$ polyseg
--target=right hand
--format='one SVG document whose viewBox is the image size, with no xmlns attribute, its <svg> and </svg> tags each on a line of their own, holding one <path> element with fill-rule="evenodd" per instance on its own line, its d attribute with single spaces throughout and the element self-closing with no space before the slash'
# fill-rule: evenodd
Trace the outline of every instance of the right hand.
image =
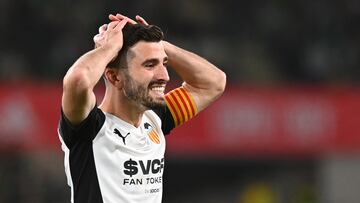
<svg viewBox="0 0 360 203">
<path fill-rule="evenodd" d="M 102 25 L 99 29 L 99 34 L 95 35 L 93 39 L 95 44 L 95 48 L 102 47 L 114 50 L 116 54 L 122 48 L 123 44 L 123 35 L 122 30 L 124 26 L 128 23 L 128 19 L 124 19 L 117 21 L 113 21 L 108 24 L 106 24 Z"/>
</svg>

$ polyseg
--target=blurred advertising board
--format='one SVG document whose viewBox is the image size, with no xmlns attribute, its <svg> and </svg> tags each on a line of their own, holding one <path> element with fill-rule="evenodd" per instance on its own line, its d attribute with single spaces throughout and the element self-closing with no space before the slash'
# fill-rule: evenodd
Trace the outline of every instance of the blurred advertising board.
<svg viewBox="0 0 360 203">
<path fill-rule="evenodd" d="M 191 156 L 196 155 L 264 156 L 279 155 L 320 155 L 326 153 L 360 151 L 360 88 L 341 87 L 319 87 L 313 86 L 268 88 L 262 87 L 241 87 L 229 86 L 222 97 L 188 123 L 174 130 L 167 138 L 167 151 L 169 155 Z M 61 93 L 62 89 L 60 84 L 48 83 L 8 83 L 0 85 L 0 150 L 40 150 L 46 148 L 60 148 L 60 144 L 56 130 L 60 113 Z M 101 97 L 102 87 L 97 89 L 99 98 Z"/>
<path fill-rule="evenodd" d="M 62 85 L 51 83 L 32 83 L 27 82 L 23 83 L 17 82 L 15 83 L 0 83 L 0 149 L 11 150 L 29 150 L 51 148 L 56 147 L 60 149 L 56 131 L 60 110 Z"/>
<path fill-rule="evenodd" d="M 336 88 L 309 86 L 297 87 L 263 88 L 229 87 L 223 97 L 189 123 L 175 130 L 167 139 L 167 149 L 169 153 L 191 156 L 195 154 L 219 156 L 243 156 L 302 155 L 321 155 L 325 153 L 350 152 L 360 151 L 360 88 Z"/>
</svg>

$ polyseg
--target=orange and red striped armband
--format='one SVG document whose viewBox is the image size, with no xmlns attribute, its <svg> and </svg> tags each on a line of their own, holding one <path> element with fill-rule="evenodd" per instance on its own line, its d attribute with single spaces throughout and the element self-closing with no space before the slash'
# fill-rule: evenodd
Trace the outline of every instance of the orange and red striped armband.
<svg viewBox="0 0 360 203">
<path fill-rule="evenodd" d="M 180 87 L 173 90 L 166 94 L 165 98 L 166 104 L 168 107 L 171 113 L 174 120 L 175 127 L 176 127 L 186 122 L 196 115 L 198 111 L 195 103 L 192 96 L 190 95 L 184 87 Z"/>
</svg>

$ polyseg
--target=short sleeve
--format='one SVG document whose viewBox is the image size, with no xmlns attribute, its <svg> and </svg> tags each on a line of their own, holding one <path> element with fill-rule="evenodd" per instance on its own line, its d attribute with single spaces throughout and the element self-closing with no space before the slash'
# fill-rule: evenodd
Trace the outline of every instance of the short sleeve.
<svg viewBox="0 0 360 203">
<path fill-rule="evenodd" d="M 169 134 L 172 129 L 173 129 L 175 125 L 174 126 L 174 121 L 170 112 L 167 106 L 165 106 L 165 107 L 153 109 L 153 110 L 159 117 L 161 121 L 161 128 L 164 135 L 165 135 Z"/>
<path fill-rule="evenodd" d="M 67 119 L 62 110 L 61 111 L 61 116 L 58 127 L 60 136 L 61 136 L 68 148 L 70 148 L 78 141 L 92 141 L 100 130 L 103 125 L 105 121 L 105 115 L 96 105 L 91 111 L 88 116 L 83 122 L 78 125 L 74 126 L 70 124 L 70 123 Z"/>
</svg>

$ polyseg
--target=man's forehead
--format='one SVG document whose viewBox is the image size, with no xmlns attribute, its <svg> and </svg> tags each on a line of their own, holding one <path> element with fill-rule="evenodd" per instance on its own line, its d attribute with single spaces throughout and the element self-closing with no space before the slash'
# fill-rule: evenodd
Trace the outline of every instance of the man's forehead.
<svg viewBox="0 0 360 203">
<path fill-rule="evenodd" d="M 150 42 L 140 41 L 130 48 L 129 48 L 127 57 L 131 59 L 135 57 L 140 59 L 153 58 L 162 58 L 166 57 L 166 54 L 162 43 L 160 42 Z"/>
</svg>

